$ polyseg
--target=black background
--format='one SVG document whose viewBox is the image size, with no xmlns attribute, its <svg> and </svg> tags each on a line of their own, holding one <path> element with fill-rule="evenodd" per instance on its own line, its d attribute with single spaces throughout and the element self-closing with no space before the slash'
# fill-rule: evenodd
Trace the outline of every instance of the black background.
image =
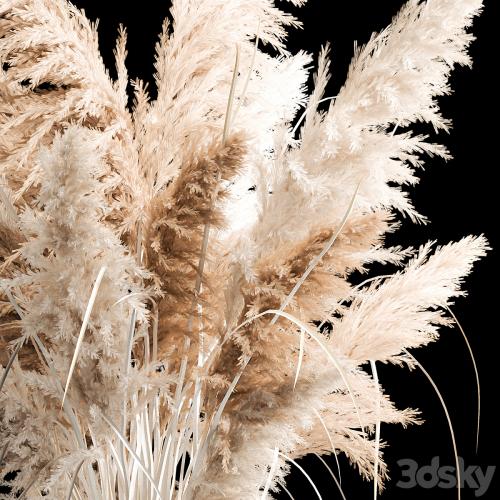
<svg viewBox="0 0 500 500">
<path fill-rule="evenodd" d="M 418 210 L 432 221 L 424 227 L 405 221 L 402 228 L 390 238 L 389 243 L 418 245 L 430 239 L 443 243 L 471 234 L 486 234 L 495 250 L 475 267 L 473 275 L 465 282 L 470 296 L 457 301 L 454 310 L 468 335 L 476 356 L 481 377 L 483 402 L 479 454 L 475 454 L 476 397 L 473 369 L 464 343 L 458 330 L 445 329 L 439 342 L 414 353 L 437 383 L 447 403 L 454 424 L 459 452 L 467 465 L 496 465 L 497 433 L 494 407 L 497 395 L 497 308 L 498 234 L 496 228 L 497 203 L 499 197 L 496 173 L 498 86 L 493 71 L 498 59 L 494 26 L 499 24 L 498 0 L 486 0 L 484 14 L 475 22 L 473 30 L 477 37 L 470 50 L 474 60 L 473 70 L 458 68 L 451 79 L 455 94 L 439 99 L 444 115 L 453 120 L 454 127 L 450 135 L 441 132 L 437 139 L 450 149 L 455 159 L 447 163 L 441 160 L 428 159 L 421 183 L 410 191 Z M 426 420 L 426 424 L 405 430 L 392 426 L 382 426 L 382 438 L 391 444 L 384 454 L 390 468 L 391 479 L 382 499 L 452 499 L 457 497 L 455 490 L 423 489 L 402 490 L 394 485 L 402 475 L 396 461 L 402 458 L 413 458 L 421 465 L 429 464 L 433 456 L 439 456 L 442 465 L 453 465 L 454 461 L 448 428 L 440 403 L 428 382 L 419 371 L 409 372 L 401 368 L 380 366 L 379 373 L 381 382 L 398 406 L 419 408 Z M 327 40 L 332 44 L 333 78 L 326 95 L 335 95 L 345 78 L 348 64 L 353 54 L 353 42 L 365 43 L 372 32 L 383 29 L 403 4 L 403 0 L 309 0 L 308 5 L 299 9 L 279 1 L 284 8 L 291 9 L 304 24 L 304 29 L 290 33 L 289 47 L 293 53 L 303 48 L 315 55 Z M 169 1 L 145 0 L 128 4 L 121 1 L 77 0 L 74 4 L 85 9 L 90 19 L 99 18 L 100 45 L 105 60 L 113 75 L 112 52 L 119 22 L 127 27 L 129 35 L 127 64 L 131 78 L 141 77 L 152 86 L 154 47 L 164 17 L 168 15 Z M 372 485 L 361 479 L 344 458 L 340 457 L 344 491 L 348 499 L 372 498 Z M 331 478 L 317 458 L 311 457 L 300 462 L 318 485 L 323 498 L 340 498 Z M 314 492 L 299 471 L 294 470 L 287 482 L 287 487 L 297 500 L 315 498 Z M 494 491 L 500 472 L 496 472 L 490 491 L 481 498 L 496 498 Z M 475 498 L 473 491 L 467 488 L 462 491 L 462 499 Z M 334 468 L 334 460 L 330 457 L 327 462 Z"/>
</svg>

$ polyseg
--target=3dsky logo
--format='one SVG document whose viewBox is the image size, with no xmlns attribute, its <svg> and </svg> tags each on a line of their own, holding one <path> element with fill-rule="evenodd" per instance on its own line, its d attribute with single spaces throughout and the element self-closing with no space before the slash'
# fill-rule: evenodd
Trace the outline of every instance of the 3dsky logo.
<svg viewBox="0 0 500 500">
<path fill-rule="evenodd" d="M 440 465 L 440 457 L 436 456 L 432 458 L 430 465 L 421 466 L 414 460 L 409 458 L 401 459 L 396 463 L 401 467 L 402 478 L 395 485 L 400 488 L 407 489 L 418 487 L 426 489 L 437 488 L 448 489 L 455 488 L 457 484 L 456 466 Z M 493 478 L 497 466 L 490 465 L 484 468 L 476 465 L 470 465 L 466 466 L 462 457 L 459 457 L 460 488 L 469 488 L 474 490 L 475 497 L 481 497 L 487 492 Z"/>
</svg>

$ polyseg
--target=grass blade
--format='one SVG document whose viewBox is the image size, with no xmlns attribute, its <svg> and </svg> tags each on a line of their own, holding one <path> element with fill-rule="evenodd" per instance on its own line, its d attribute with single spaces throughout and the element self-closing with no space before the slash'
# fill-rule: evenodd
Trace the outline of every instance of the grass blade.
<svg viewBox="0 0 500 500">
<path fill-rule="evenodd" d="M 326 462 L 319 454 L 315 453 L 313 454 L 322 462 L 329 472 L 333 479 L 341 495 L 343 500 L 347 500 L 346 499 L 345 495 L 341 487 L 341 485 L 333 473 L 333 472 Z"/>
<path fill-rule="evenodd" d="M 272 480 L 274 476 L 274 472 L 277 464 L 279 453 L 279 449 L 275 447 L 273 455 L 273 459 L 263 492 L 262 495 L 261 500 L 265 500 Z"/>
<path fill-rule="evenodd" d="M 468 339 L 462 326 L 455 315 L 449 307 L 445 307 L 453 318 L 459 329 L 464 339 L 468 349 L 472 362 L 475 374 L 476 383 L 477 391 L 477 416 L 476 439 L 476 449 L 475 447 L 476 455 L 478 452 L 480 426 L 481 404 L 481 395 L 479 375 L 477 365 L 473 351 Z"/>
<path fill-rule="evenodd" d="M 235 63 L 234 64 L 233 73 L 229 96 L 227 104 L 225 122 L 224 121 L 223 136 L 222 141 L 224 146 L 226 141 L 229 134 L 231 123 L 233 119 L 233 113 L 232 111 L 234 102 L 234 98 L 236 87 L 236 83 L 238 75 L 239 69 L 240 50 L 238 45 L 236 45 Z"/>
<path fill-rule="evenodd" d="M 364 434 L 364 427 L 361 421 L 359 409 L 355 400 L 354 394 L 349 383 L 346 378 L 343 370 L 338 362 L 327 347 L 323 343 L 319 337 L 315 334 L 302 322 L 290 314 L 279 310 L 270 310 L 266 312 L 278 316 L 282 316 L 284 317 L 306 331 L 317 343 L 321 349 L 327 356 L 339 373 L 350 394 L 351 400 L 356 411 L 361 430 Z"/>
<path fill-rule="evenodd" d="M 138 456 L 134 451 L 129 444 L 126 439 L 115 425 L 101 412 L 101 416 L 106 423 L 110 426 L 115 433 L 119 439 L 121 443 L 125 446 L 140 468 L 150 482 L 154 489 L 157 495 L 157 497 L 163 500 L 163 498 L 153 478 L 148 471 Z"/>
<path fill-rule="evenodd" d="M 295 500 L 291 493 L 289 491 L 285 486 L 286 485 L 280 484 L 280 486 L 283 490 L 284 491 L 285 491 L 291 500 Z"/>
<path fill-rule="evenodd" d="M 0 392 L 2 389 L 8 374 L 21 348 L 23 344 L 23 342 L 22 341 L 18 341 L 17 345 L 10 357 L 8 362 L 2 374 L 2 376 L 0 380 Z"/>
<path fill-rule="evenodd" d="M 63 406 L 67 393 L 69 386 L 70 381 L 74 370 L 79 352 L 83 339 L 90 317 L 97 294 L 99 288 L 103 277 L 106 270 L 106 266 L 102 266 L 98 274 L 97 278 L 94 284 L 84 317 L 78 338 L 66 383 L 62 400 L 61 407 Z"/>
<path fill-rule="evenodd" d="M 457 495 L 458 500 L 461 500 L 461 483 L 460 466 L 459 462 L 455 436 L 454 430 L 448 410 L 445 402 L 437 386 L 431 376 L 414 356 L 405 349 L 403 350 L 407 355 L 415 364 L 419 368 L 429 381 L 434 389 L 440 401 L 447 419 L 448 425 L 450 431 L 452 442 L 455 459 L 456 466 L 457 488 Z"/>
<path fill-rule="evenodd" d="M 342 231 L 352 210 L 361 182 L 358 182 L 348 207 L 338 228 L 327 242 L 322 250 L 310 263 L 308 267 L 281 305 L 279 310 L 283 311 L 287 306 L 310 274 L 326 253 L 328 252 L 335 242 L 337 238 Z M 278 316 L 275 316 L 270 323 L 272 325 L 278 320 Z"/>
<path fill-rule="evenodd" d="M 319 412 L 315 409 L 314 410 L 314 411 L 321 423 L 326 433 L 332 449 L 332 451 L 335 457 L 339 478 L 339 483 L 341 486 L 342 482 L 342 479 L 338 457 L 330 432 L 329 432 L 325 423 Z"/>
<path fill-rule="evenodd" d="M 303 329 L 301 329 L 300 338 L 298 363 L 293 386 L 293 390 L 295 390 L 296 385 L 299 375 L 300 370 L 302 363 L 304 351 L 304 348 L 305 334 Z"/>
<path fill-rule="evenodd" d="M 68 490 L 67 500 L 71 500 L 71 499 L 76 482 L 79 472 L 84 463 L 83 459 L 78 465 L 72 478 L 69 491 Z"/>
<path fill-rule="evenodd" d="M 379 463 L 380 441 L 380 428 L 381 424 L 380 417 L 380 394 L 378 374 L 375 361 L 370 359 L 370 364 L 373 376 L 374 381 L 377 387 L 377 392 L 376 411 L 377 417 L 375 431 L 375 449 L 374 472 L 374 500 L 377 500 L 379 487 L 378 483 L 379 479 Z"/>
<path fill-rule="evenodd" d="M 306 472 L 296 461 L 282 453 L 278 451 L 278 454 L 284 458 L 284 459 L 289 461 L 299 469 L 309 482 L 312 486 L 317 496 L 320 500 L 322 500 L 322 498 L 316 486 L 310 477 Z"/>
</svg>

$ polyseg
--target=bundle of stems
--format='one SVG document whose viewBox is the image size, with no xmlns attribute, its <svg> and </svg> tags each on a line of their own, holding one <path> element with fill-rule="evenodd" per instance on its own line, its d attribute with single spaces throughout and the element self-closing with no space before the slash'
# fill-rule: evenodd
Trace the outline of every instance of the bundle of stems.
<svg viewBox="0 0 500 500">
<path fill-rule="evenodd" d="M 344 85 L 334 99 L 324 96 L 329 76 L 329 46 L 325 46 L 314 65 L 308 53 L 291 54 L 286 47 L 286 32 L 301 24 L 271 0 L 174 0 L 156 47 L 156 99 L 152 101 L 142 80 L 129 81 L 126 65 L 126 30 L 120 27 L 115 53 L 117 78 L 111 79 L 99 53 L 96 27 L 68 0 L 1 0 L 0 11 L 0 478 L 11 489 L 4 498 L 107 499 L 265 499 L 286 488 L 285 478 L 293 465 L 307 475 L 296 459 L 308 454 L 345 454 L 364 478 L 373 480 L 375 499 L 387 476 L 380 435 L 380 423 L 418 424 L 418 411 L 396 408 L 378 382 L 376 362 L 420 366 L 410 350 L 437 340 L 439 328 L 455 322 L 448 306 L 461 294 L 463 279 L 489 248 L 484 236 L 469 236 L 440 247 L 429 241 L 418 248 L 384 247 L 384 235 L 397 229 L 401 215 L 421 224 L 425 219 L 412 205 L 403 186 L 415 184 L 424 155 L 450 156 L 444 147 L 411 130 L 418 121 L 446 131 L 452 125 L 440 114 L 437 98 L 450 92 L 448 78 L 455 65 L 469 65 L 470 24 L 482 8 L 482 0 L 409 0 L 389 27 L 357 49 Z M 355 282 L 374 263 L 387 264 L 392 273 Z M 312 66 L 317 67 L 311 94 L 305 86 Z M 297 7 L 307 0 L 288 0 Z"/>
</svg>

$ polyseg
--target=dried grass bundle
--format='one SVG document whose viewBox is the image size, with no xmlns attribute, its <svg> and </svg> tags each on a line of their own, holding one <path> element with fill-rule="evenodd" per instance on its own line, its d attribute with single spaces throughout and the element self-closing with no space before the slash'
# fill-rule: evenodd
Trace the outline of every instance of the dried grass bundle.
<svg viewBox="0 0 500 500">
<path fill-rule="evenodd" d="M 452 323 L 447 311 L 475 261 L 485 255 L 489 244 L 481 235 L 433 249 L 431 242 L 418 249 L 384 246 L 384 235 L 396 229 L 398 213 L 422 222 L 402 186 L 418 182 L 415 172 L 425 153 L 450 158 L 445 148 L 409 131 L 417 120 L 445 130 L 451 126 L 440 114 L 436 98 L 449 92 L 448 78 L 455 65 L 470 65 L 467 48 L 473 38 L 467 29 L 483 6 L 481 0 L 410 0 L 388 28 L 357 50 L 344 86 L 325 112 L 318 111 L 329 77 L 329 48 L 320 52 L 312 95 L 305 94 L 311 56 L 285 50 L 286 28 L 299 23 L 270 0 L 173 0 L 171 25 L 166 21 L 156 48 L 157 100 L 151 100 L 142 81 L 133 81 L 134 105 L 127 108 L 126 31 L 121 27 L 115 53 L 118 79 L 110 79 L 98 50 L 96 28 L 67 0 L 2 0 L 0 7 L 0 450 L 1 474 L 16 472 L 8 498 L 147 499 L 264 499 L 279 491 L 295 459 L 309 453 L 345 453 L 365 478 L 375 479 L 375 493 L 387 475 L 378 431 L 381 422 L 407 424 L 419 422 L 417 411 L 397 409 L 364 366 L 378 362 L 417 365 L 409 350 L 436 340 L 440 326 Z M 350 276 L 375 262 L 397 264 L 404 269 L 354 286 Z M 274 46 L 277 57 L 260 50 L 262 44 Z"/>
</svg>

